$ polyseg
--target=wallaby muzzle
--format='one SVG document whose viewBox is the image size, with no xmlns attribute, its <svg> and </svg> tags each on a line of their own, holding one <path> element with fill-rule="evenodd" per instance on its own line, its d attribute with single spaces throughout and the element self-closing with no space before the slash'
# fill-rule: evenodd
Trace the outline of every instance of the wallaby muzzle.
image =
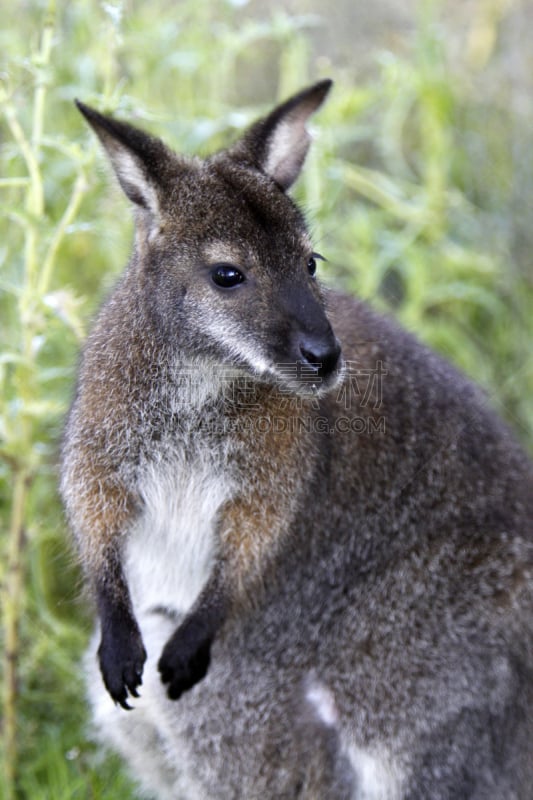
<svg viewBox="0 0 533 800">
<path fill-rule="evenodd" d="M 341 345 L 334 332 L 321 302 L 307 289 L 298 288 L 286 291 L 282 304 L 282 312 L 288 321 L 289 326 L 285 340 L 280 347 L 285 354 L 283 358 L 278 357 L 278 361 L 292 361 L 296 366 L 297 383 L 300 390 L 308 384 L 314 387 L 313 391 L 330 389 L 335 385 L 342 372 L 343 361 Z"/>
<path fill-rule="evenodd" d="M 327 382 L 338 372 L 338 367 L 341 355 L 341 347 L 330 326 L 327 335 L 319 336 L 310 334 L 302 336 L 298 344 L 300 355 L 300 361 L 306 368 L 310 368 L 315 371 L 318 379 Z"/>
</svg>

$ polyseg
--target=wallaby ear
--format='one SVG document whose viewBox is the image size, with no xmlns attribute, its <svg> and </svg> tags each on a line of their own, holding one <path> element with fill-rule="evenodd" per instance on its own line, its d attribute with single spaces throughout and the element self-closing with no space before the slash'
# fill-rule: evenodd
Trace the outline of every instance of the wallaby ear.
<svg viewBox="0 0 533 800">
<path fill-rule="evenodd" d="M 288 189 L 298 177 L 308 151 L 311 138 L 306 128 L 306 121 L 322 104 L 332 85 L 332 80 L 325 79 L 293 96 L 277 107 L 265 118 L 261 119 L 253 125 L 237 145 L 228 152 L 238 159 L 251 160 L 254 166 L 268 175 L 284 190 Z"/>
<path fill-rule="evenodd" d="M 109 157 L 120 184 L 125 193 L 132 202 L 151 213 L 155 217 L 159 216 L 159 205 L 157 188 L 160 184 L 162 173 L 171 156 L 170 152 L 161 141 L 128 124 L 115 120 L 100 113 L 76 100 L 76 106 L 83 115 L 98 136 Z"/>
</svg>

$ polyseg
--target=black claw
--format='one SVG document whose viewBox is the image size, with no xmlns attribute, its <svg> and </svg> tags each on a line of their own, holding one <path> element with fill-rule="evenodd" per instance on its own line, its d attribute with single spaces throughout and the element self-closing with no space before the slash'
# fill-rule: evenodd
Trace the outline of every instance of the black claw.
<svg viewBox="0 0 533 800">
<path fill-rule="evenodd" d="M 139 692 L 138 694 L 137 689 L 142 683 L 141 677 L 136 666 L 131 669 L 126 670 L 123 676 L 123 682 L 125 686 L 133 697 L 139 697 Z"/>
<path fill-rule="evenodd" d="M 171 682 L 172 678 L 172 673 L 171 671 L 167 669 L 163 669 L 160 664 L 159 669 L 161 676 L 161 680 L 164 684 L 169 683 Z"/>
<path fill-rule="evenodd" d="M 169 699 L 174 700 L 178 700 L 181 696 L 183 693 L 182 689 L 171 684 L 168 689 L 167 692 Z"/>
</svg>

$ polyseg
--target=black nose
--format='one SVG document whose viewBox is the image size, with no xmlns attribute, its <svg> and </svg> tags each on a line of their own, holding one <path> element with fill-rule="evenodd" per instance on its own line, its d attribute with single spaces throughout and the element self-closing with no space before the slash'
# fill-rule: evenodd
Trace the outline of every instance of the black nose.
<svg viewBox="0 0 533 800">
<path fill-rule="evenodd" d="M 330 376 L 336 368 L 340 359 L 341 349 L 339 341 L 332 335 L 324 340 L 309 338 L 304 339 L 300 344 L 300 352 L 302 359 L 302 363 L 307 369 L 311 368 L 316 374 L 318 378 L 324 379 Z"/>
</svg>

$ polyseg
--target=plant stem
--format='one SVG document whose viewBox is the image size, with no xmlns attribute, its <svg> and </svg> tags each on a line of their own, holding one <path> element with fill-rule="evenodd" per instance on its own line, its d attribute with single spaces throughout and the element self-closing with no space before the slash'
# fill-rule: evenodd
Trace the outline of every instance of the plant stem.
<svg viewBox="0 0 533 800">
<path fill-rule="evenodd" d="M 23 564 L 21 557 L 24 539 L 24 511 L 30 483 L 29 473 L 23 468 L 18 467 L 14 475 L 13 499 L 9 535 L 8 566 L 5 582 L 4 601 L 4 633 L 5 637 L 4 660 L 4 713 L 3 736 L 4 780 L 5 800 L 12 800 L 15 796 L 17 761 L 17 667 L 19 652 L 19 624 L 22 593 Z"/>
<path fill-rule="evenodd" d="M 43 129 L 45 101 L 46 95 L 47 83 L 45 70 L 49 63 L 53 42 L 55 18 L 55 2 L 49 2 L 42 33 L 40 49 L 35 60 L 38 67 L 39 71 L 34 93 L 32 132 L 31 144 L 34 152 L 38 154 L 40 150 Z"/>
<path fill-rule="evenodd" d="M 43 297 L 48 290 L 53 267 L 55 262 L 57 251 L 66 233 L 68 227 L 76 216 L 79 207 L 87 186 L 87 182 L 84 172 L 80 171 L 75 182 L 69 201 L 61 218 L 55 229 L 54 233 L 46 254 L 40 274 L 38 288 L 38 296 Z"/>
</svg>

